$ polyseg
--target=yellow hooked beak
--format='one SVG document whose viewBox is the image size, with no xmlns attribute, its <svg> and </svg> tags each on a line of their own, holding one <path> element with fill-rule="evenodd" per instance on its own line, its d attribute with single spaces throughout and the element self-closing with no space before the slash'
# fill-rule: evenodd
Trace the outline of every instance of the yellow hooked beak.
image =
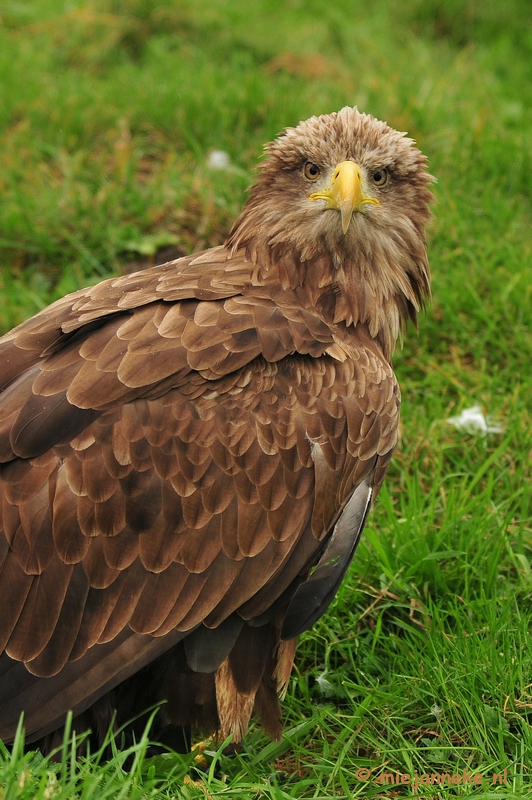
<svg viewBox="0 0 532 800">
<path fill-rule="evenodd" d="M 309 196 L 309 200 L 324 200 L 328 203 L 328 207 L 340 210 L 343 234 L 347 232 L 353 212 L 362 210 L 366 204 L 380 205 L 379 201 L 364 194 L 363 190 L 362 173 L 359 165 L 351 161 L 343 161 L 335 168 L 330 188 L 313 193 Z"/>
</svg>

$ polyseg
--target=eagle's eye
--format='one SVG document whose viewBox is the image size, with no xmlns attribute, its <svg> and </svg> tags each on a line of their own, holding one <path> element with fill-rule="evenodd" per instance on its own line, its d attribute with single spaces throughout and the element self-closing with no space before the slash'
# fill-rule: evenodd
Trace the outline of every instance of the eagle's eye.
<svg viewBox="0 0 532 800">
<path fill-rule="evenodd" d="M 316 181 L 320 176 L 321 172 L 318 166 L 311 162 L 306 162 L 304 169 L 304 174 L 305 178 L 311 181 Z"/>
<path fill-rule="evenodd" d="M 377 186 L 384 186 L 388 179 L 388 171 L 385 167 L 374 172 L 372 176 L 373 183 Z"/>
</svg>

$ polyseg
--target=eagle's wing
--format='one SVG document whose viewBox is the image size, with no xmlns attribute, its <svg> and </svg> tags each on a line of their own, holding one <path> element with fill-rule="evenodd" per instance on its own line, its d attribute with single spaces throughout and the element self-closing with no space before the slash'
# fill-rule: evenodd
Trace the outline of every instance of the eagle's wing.
<svg viewBox="0 0 532 800">
<path fill-rule="evenodd" d="M 25 707 L 27 731 L 35 736 L 53 728 L 69 707 L 79 711 L 203 624 L 209 629 L 224 625 L 225 643 L 217 642 L 222 661 L 239 633 L 229 619 L 260 620 L 282 595 L 286 606 L 333 530 L 329 553 L 340 568 L 331 577 L 328 558 L 314 573 L 319 592 L 295 595 L 284 634 L 291 636 L 310 626 L 330 602 L 357 542 L 348 534 L 353 524 L 361 529 L 365 512 L 354 511 L 348 503 L 361 485 L 366 495 L 356 504 L 366 509 L 374 486 L 378 490 L 396 440 L 399 400 L 393 371 L 364 329 L 350 333 L 332 328 L 277 288 L 255 287 L 246 258 L 217 247 L 201 256 L 104 283 L 62 299 L 0 340 L 0 483 L 1 489 L 0 604 L 0 737 L 11 738 L 20 708 Z M 189 656 L 193 668 L 204 668 L 197 636 L 190 639 Z"/>
</svg>

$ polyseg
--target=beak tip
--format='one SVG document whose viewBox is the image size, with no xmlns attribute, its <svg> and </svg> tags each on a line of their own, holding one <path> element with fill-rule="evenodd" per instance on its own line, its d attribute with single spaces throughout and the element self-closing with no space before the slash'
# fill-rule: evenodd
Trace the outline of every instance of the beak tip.
<svg viewBox="0 0 532 800">
<path fill-rule="evenodd" d="M 341 208 L 341 221 L 342 231 L 344 235 L 347 233 L 351 220 L 353 212 L 353 208 Z"/>
</svg>

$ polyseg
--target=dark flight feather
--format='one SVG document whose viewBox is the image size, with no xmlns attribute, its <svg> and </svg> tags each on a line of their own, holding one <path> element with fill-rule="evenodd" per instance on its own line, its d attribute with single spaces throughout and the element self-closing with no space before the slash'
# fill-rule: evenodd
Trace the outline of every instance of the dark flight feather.
<svg viewBox="0 0 532 800">
<path fill-rule="evenodd" d="M 346 504 L 323 553 L 312 575 L 299 586 L 288 606 L 283 623 L 281 638 L 286 640 L 295 638 L 308 629 L 319 619 L 330 604 L 336 593 L 352 559 L 359 541 L 370 506 L 372 490 L 369 480 L 365 479 L 357 487 Z"/>
</svg>

